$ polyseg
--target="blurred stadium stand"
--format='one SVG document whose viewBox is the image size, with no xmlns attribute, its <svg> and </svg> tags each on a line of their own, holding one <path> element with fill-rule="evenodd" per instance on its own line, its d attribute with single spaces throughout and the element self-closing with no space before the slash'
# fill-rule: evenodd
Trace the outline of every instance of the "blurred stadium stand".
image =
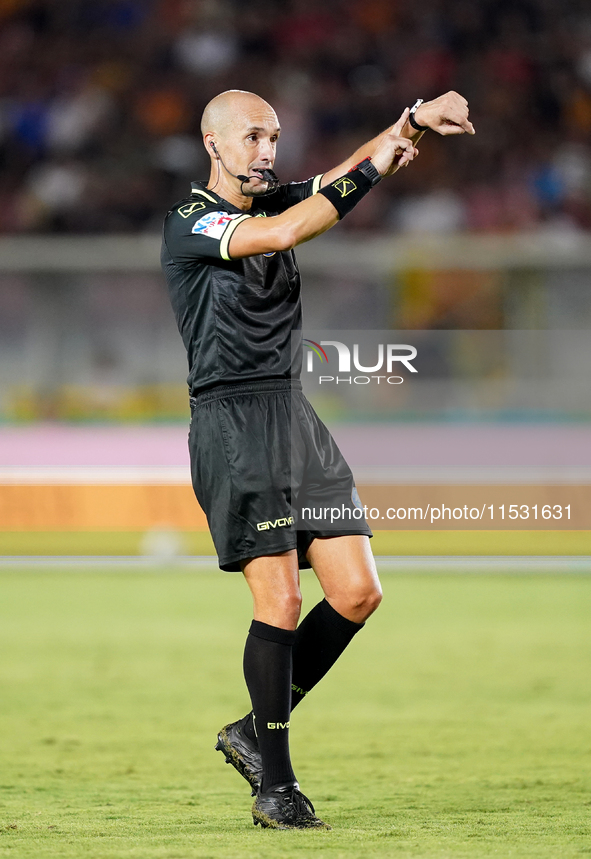
<svg viewBox="0 0 591 859">
<path fill-rule="evenodd" d="M 368 418 L 437 420 L 453 417 L 453 383 L 465 384 L 458 413 L 476 420 L 501 418 L 587 420 L 590 416 L 588 334 L 591 324 L 591 245 L 585 235 L 552 237 L 536 235 L 344 238 L 336 232 L 297 249 L 304 285 L 304 329 L 429 331 L 433 361 L 421 367 L 422 396 L 411 403 L 399 393 L 374 414 L 364 400 L 358 402 Z M 159 237 L 98 236 L 94 237 L 0 237 L 0 421 L 68 420 L 79 421 L 183 421 L 187 419 L 186 359 L 168 300 L 158 262 Z M 355 417 L 352 399 L 342 387 L 338 392 L 345 411 L 332 408 L 331 418 Z M 522 392 L 497 385 L 521 378 Z M 487 400 L 484 387 L 497 384 L 496 393 Z M 564 382 L 550 390 L 549 385 L 558 375 Z M 444 384 L 445 394 L 436 394 L 434 386 Z M 542 331 L 557 332 L 552 342 Z M 447 335 L 435 345 L 436 332 Z M 513 337 L 510 331 L 530 332 Z M 465 331 L 475 332 L 469 341 Z"/>
<path fill-rule="evenodd" d="M 276 169 L 284 180 L 303 179 L 339 162 L 360 140 L 383 129 L 419 96 L 428 99 L 452 88 L 468 97 L 478 136 L 444 141 L 424 137 L 416 166 L 377 189 L 345 222 L 343 229 L 450 232 L 460 229 L 478 232 L 524 230 L 542 224 L 565 232 L 591 228 L 591 16 L 584 0 L 426 0 L 419 4 L 406 0 L 276 0 L 60 0 L 9 0 L 0 5 L 0 233 L 99 233 L 157 231 L 169 203 L 186 195 L 189 179 L 207 175 L 208 165 L 199 137 L 200 114 L 208 99 L 226 88 L 252 89 L 274 104 L 284 130 Z"/>
</svg>

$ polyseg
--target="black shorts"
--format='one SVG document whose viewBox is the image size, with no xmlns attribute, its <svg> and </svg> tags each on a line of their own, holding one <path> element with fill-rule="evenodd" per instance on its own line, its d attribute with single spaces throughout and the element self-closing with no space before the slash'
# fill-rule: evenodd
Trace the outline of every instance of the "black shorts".
<svg viewBox="0 0 591 859">
<path fill-rule="evenodd" d="M 306 553 L 313 538 L 357 534 L 373 536 L 364 515 L 351 471 L 325 425 L 320 420 L 303 394 L 299 382 L 269 380 L 251 384 L 222 385 L 191 398 L 191 423 L 189 437 L 192 482 L 196 496 L 206 515 L 222 571 L 240 571 L 242 560 L 297 549 L 300 568 L 310 568 Z"/>
</svg>

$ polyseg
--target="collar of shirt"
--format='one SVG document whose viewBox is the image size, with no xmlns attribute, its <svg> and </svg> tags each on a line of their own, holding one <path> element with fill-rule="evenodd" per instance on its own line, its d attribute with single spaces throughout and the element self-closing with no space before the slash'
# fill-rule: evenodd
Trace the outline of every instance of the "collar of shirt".
<svg viewBox="0 0 591 859">
<path fill-rule="evenodd" d="M 253 205 L 251 210 L 247 212 L 238 208 L 214 192 L 213 190 L 207 189 L 206 184 L 198 181 L 193 181 L 191 184 L 191 194 L 195 196 L 200 196 L 207 200 L 215 205 L 220 205 L 232 213 L 251 214 L 252 209 L 256 209 L 256 200 L 253 200 Z"/>
</svg>

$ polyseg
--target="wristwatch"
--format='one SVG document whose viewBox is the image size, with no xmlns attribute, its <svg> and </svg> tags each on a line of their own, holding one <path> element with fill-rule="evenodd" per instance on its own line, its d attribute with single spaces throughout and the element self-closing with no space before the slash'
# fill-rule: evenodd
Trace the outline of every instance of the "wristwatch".
<svg viewBox="0 0 591 859">
<path fill-rule="evenodd" d="M 409 120 L 410 124 L 415 130 L 422 131 L 428 130 L 428 126 L 423 126 L 419 125 L 416 121 L 415 116 L 417 110 L 424 101 L 424 100 L 419 98 L 410 110 L 409 115 Z"/>
<path fill-rule="evenodd" d="M 370 180 L 371 187 L 374 187 L 383 177 L 372 162 L 370 157 L 367 157 L 352 168 L 352 170 L 357 169 Z"/>
</svg>

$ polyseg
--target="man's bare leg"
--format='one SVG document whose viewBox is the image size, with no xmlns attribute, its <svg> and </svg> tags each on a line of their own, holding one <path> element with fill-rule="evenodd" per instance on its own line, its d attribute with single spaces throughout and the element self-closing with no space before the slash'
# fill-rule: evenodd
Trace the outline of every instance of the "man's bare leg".
<svg viewBox="0 0 591 859">
<path fill-rule="evenodd" d="M 382 591 L 368 537 L 363 535 L 352 535 L 324 538 L 316 538 L 310 545 L 307 556 L 321 585 L 327 601 L 342 616 L 358 624 L 365 622 L 381 603 Z"/>
<path fill-rule="evenodd" d="M 284 553 L 250 559 L 242 563 L 243 574 L 253 596 L 253 616 L 255 620 L 285 629 L 295 630 L 298 622 L 301 608 L 301 596 L 297 552 L 292 550 Z"/>
<path fill-rule="evenodd" d="M 378 607 L 383 596 L 368 538 L 362 535 L 315 538 L 309 547 L 307 558 L 312 565 L 325 594 L 325 599 L 311 610 L 301 623 L 294 638 L 292 654 L 293 661 L 291 711 L 329 670 L 367 619 Z M 253 559 L 243 564 L 244 574 L 253 595 L 255 620 L 282 629 L 295 630 L 301 607 L 297 553 L 293 550 L 284 554 Z M 244 725 L 250 738 L 254 740 L 254 732 L 251 721 Z"/>
<path fill-rule="evenodd" d="M 293 647 L 292 710 L 322 678 L 337 660 L 367 619 L 381 603 L 382 593 L 369 543 L 369 538 L 362 535 L 353 535 L 327 538 L 316 538 L 311 544 L 307 554 L 325 594 L 325 598 L 311 610 L 298 627 Z"/>
</svg>

